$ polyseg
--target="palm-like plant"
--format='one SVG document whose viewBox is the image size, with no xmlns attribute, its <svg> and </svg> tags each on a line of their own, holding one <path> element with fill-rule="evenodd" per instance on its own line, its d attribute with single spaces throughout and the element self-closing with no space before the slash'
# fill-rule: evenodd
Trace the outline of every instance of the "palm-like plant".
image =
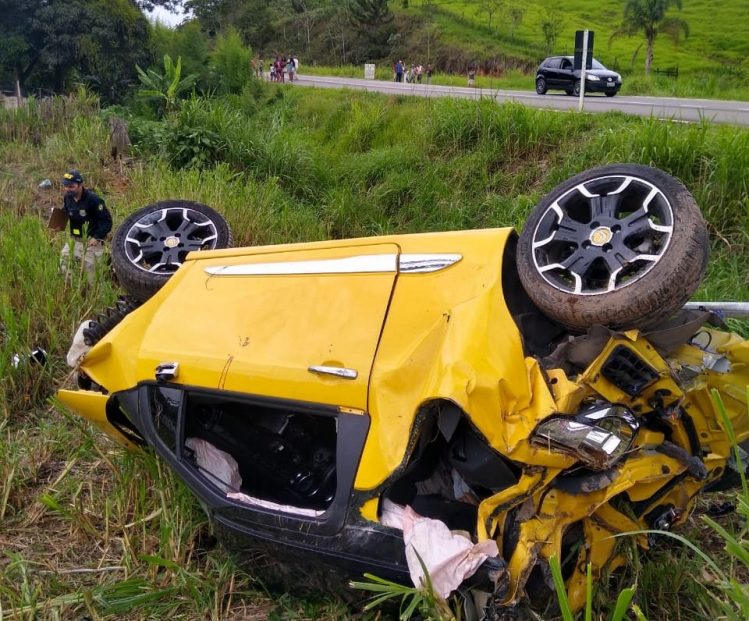
<svg viewBox="0 0 749 621">
<path fill-rule="evenodd" d="M 619 36 L 634 36 L 643 34 L 645 38 L 646 51 L 645 70 L 646 74 L 650 73 L 654 55 L 653 49 L 655 40 L 659 34 L 665 34 L 678 44 L 682 36 L 687 37 L 689 33 L 689 25 L 684 19 L 676 17 L 668 17 L 666 14 L 669 8 L 674 7 L 681 11 L 682 5 L 682 0 L 627 0 L 624 9 L 623 21 L 619 27 L 612 35 L 612 39 Z M 633 60 L 637 55 L 642 47 L 642 43 L 634 53 Z"/>
<path fill-rule="evenodd" d="M 164 57 L 164 73 L 160 74 L 152 69 L 145 71 L 136 65 L 139 78 L 143 86 L 138 92 L 139 97 L 158 101 L 160 111 L 168 113 L 176 109 L 178 98 L 193 87 L 197 78 L 197 74 L 190 74 L 182 78 L 181 74 L 182 68 L 180 55 L 175 64 L 167 53 Z"/>
</svg>

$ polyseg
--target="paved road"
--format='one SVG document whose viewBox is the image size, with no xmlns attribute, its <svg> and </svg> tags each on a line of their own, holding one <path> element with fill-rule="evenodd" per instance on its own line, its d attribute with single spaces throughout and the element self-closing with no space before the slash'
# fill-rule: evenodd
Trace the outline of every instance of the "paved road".
<svg viewBox="0 0 749 621">
<path fill-rule="evenodd" d="M 628 114 L 687 122 L 695 122 L 704 119 L 720 123 L 740 125 L 749 125 L 749 102 L 633 96 L 617 96 L 610 98 L 603 95 L 588 95 L 585 99 L 585 111 L 592 112 L 619 111 Z M 420 85 L 371 80 L 301 75 L 294 82 L 300 85 L 328 88 L 350 88 L 392 94 L 432 97 L 493 98 L 500 102 L 515 101 L 529 106 L 559 110 L 577 110 L 579 99 L 563 94 L 538 95 L 532 92 L 431 85 Z"/>
</svg>

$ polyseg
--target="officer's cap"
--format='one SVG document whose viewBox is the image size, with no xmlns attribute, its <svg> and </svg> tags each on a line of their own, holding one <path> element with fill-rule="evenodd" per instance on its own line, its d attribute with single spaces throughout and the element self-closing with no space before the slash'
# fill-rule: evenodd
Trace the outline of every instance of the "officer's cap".
<svg viewBox="0 0 749 621">
<path fill-rule="evenodd" d="M 70 186 L 74 184 L 78 184 L 83 183 L 83 178 L 80 172 L 76 170 L 71 170 L 63 175 L 62 182 L 63 186 Z"/>
</svg>

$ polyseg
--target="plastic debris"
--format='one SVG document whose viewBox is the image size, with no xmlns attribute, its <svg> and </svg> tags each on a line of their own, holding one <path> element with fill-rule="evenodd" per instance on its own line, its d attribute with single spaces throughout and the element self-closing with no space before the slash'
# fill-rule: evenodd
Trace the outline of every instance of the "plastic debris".
<svg viewBox="0 0 749 621">
<path fill-rule="evenodd" d="M 43 349 L 38 347 L 31 351 L 29 356 L 29 360 L 38 364 L 45 367 L 47 360 L 47 352 Z"/>
<path fill-rule="evenodd" d="M 69 367 L 76 368 L 81 359 L 91 348 L 91 347 L 85 344 L 84 330 L 89 329 L 90 320 L 86 320 L 80 324 L 74 336 L 70 347 L 66 356 L 66 362 Z"/>
<path fill-rule="evenodd" d="M 15 353 L 11 356 L 11 366 L 14 368 L 18 368 L 24 359 L 31 363 L 37 364 L 41 366 L 45 366 L 47 361 L 47 353 L 43 348 L 37 347 L 30 352 L 27 356 L 22 356 L 21 354 Z"/>
<path fill-rule="evenodd" d="M 37 186 L 41 189 L 51 189 L 53 186 L 52 182 L 49 178 L 46 178 Z"/>
</svg>

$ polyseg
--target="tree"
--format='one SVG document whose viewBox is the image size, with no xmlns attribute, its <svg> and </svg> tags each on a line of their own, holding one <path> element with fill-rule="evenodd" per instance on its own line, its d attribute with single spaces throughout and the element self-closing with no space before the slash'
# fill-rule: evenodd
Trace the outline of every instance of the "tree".
<svg viewBox="0 0 749 621">
<path fill-rule="evenodd" d="M 348 11 L 347 5 L 342 3 L 341 7 L 332 11 L 329 17 L 326 21 L 326 35 L 331 53 L 337 58 L 342 65 L 349 62 L 349 55 L 351 44 L 351 20 Z"/>
<path fill-rule="evenodd" d="M 151 10 L 157 6 L 161 6 L 169 9 L 173 9 L 177 8 L 182 4 L 182 0 L 135 0 L 135 5 L 139 8 L 143 10 Z"/>
<path fill-rule="evenodd" d="M 670 37 L 675 45 L 679 43 L 682 35 L 686 38 L 689 34 L 689 25 L 684 19 L 676 17 L 669 17 L 665 14 L 672 6 L 681 11 L 682 5 L 681 0 L 627 0 L 624 10 L 623 20 L 620 26 L 612 35 L 612 39 L 619 36 L 629 36 L 644 35 L 646 48 L 645 69 L 646 74 L 650 73 L 654 56 L 654 43 L 659 34 L 664 34 Z M 633 62 L 642 47 L 642 43 L 633 54 Z"/>
<path fill-rule="evenodd" d="M 134 64 L 143 60 L 148 32 L 147 21 L 134 0 L 0 0 L 0 68 L 22 87 L 29 84 L 62 92 L 72 76 L 89 83 L 106 96 L 113 98 L 120 96 L 128 83 L 135 79 Z"/>
<path fill-rule="evenodd" d="M 541 29 L 543 34 L 546 47 L 546 54 L 552 54 L 558 37 L 562 30 L 564 21 L 560 12 L 551 8 L 543 15 L 541 23 Z"/>
<path fill-rule="evenodd" d="M 84 13 L 86 21 L 78 25 L 79 30 L 74 38 L 77 55 L 74 60 L 75 72 L 80 80 L 99 93 L 104 102 L 111 103 L 122 101 L 133 84 L 137 83 L 137 77 L 133 67 L 138 63 L 147 62 L 148 56 L 147 43 L 149 34 L 149 25 L 147 20 L 131 0 L 97 0 L 89 3 Z"/>
<path fill-rule="evenodd" d="M 211 56 L 212 65 L 217 75 L 221 92 L 240 92 L 251 76 L 251 68 L 250 63 L 252 54 L 251 50 L 243 45 L 240 35 L 233 27 L 217 37 L 216 44 Z"/>
<path fill-rule="evenodd" d="M 378 29 L 393 22 L 393 15 L 389 8 L 387 0 L 352 0 L 349 5 L 349 9 L 351 20 L 360 31 L 367 31 L 373 29 Z"/>
<path fill-rule="evenodd" d="M 0 62 L 2 69 L 6 72 L 22 87 L 26 82 L 39 61 L 40 51 L 43 47 L 43 33 L 39 21 L 34 18 L 35 9 L 39 8 L 37 3 L 32 0 L 0 0 L 0 30 L 3 34 L 0 38 Z"/>
<path fill-rule="evenodd" d="M 494 16 L 501 10 L 504 4 L 504 0 L 481 0 L 480 4 L 480 8 L 481 12 L 486 14 L 488 19 L 488 28 L 491 29 Z"/>
<path fill-rule="evenodd" d="M 525 12 L 525 8 L 520 5 L 512 5 L 509 10 L 509 16 L 511 28 L 510 32 L 511 40 L 514 40 L 515 31 L 521 24 L 523 20 Z"/>
<path fill-rule="evenodd" d="M 157 23 L 151 24 L 150 43 L 152 58 L 151 64 L 160 63 L 166 53 L 173 58 L 181 57 L 183 73 L 188 74 L 193 73 L 198 75 L 198 84 L 205 86 L 208 80 L 208 46 L 205 37 L 200 28 L 199 20 L 191 20 L 182 24 L 175 29 Z"/>
<path fill-rule="evenodd" d="M 207 32 L 209 36 L 213 37 L 231 27 L 236 28 L 245 43 L 250 45 L 253 49 L 262 50 L 277 37 L 273 21 L 274 11 L 280 8 L 280 0 L 184 0 L 184 8 L 192 12 L 198 20 L 203 31 Z"/>
<path fill-rule="evenodd" d="M 306 51 L 309 55 L 311 39 L 311 31 L 317 21 L 322 18 L 325 13 L 326 5 L 326 0 L 290 0 L 292 9 L 303 26 L 305 34 L 305 45 Z"/>
<path fill-rule="evenodd" d="M 350 20 L 360 38 L 360 47 L 359 51 L 362 59 L 380 58 L 386 55 L 389 50 L 388 42 L 393 32 L 392 26 L 394 18 L 386 0 L 351 0 L 348 7 Z"/>
</svg>

